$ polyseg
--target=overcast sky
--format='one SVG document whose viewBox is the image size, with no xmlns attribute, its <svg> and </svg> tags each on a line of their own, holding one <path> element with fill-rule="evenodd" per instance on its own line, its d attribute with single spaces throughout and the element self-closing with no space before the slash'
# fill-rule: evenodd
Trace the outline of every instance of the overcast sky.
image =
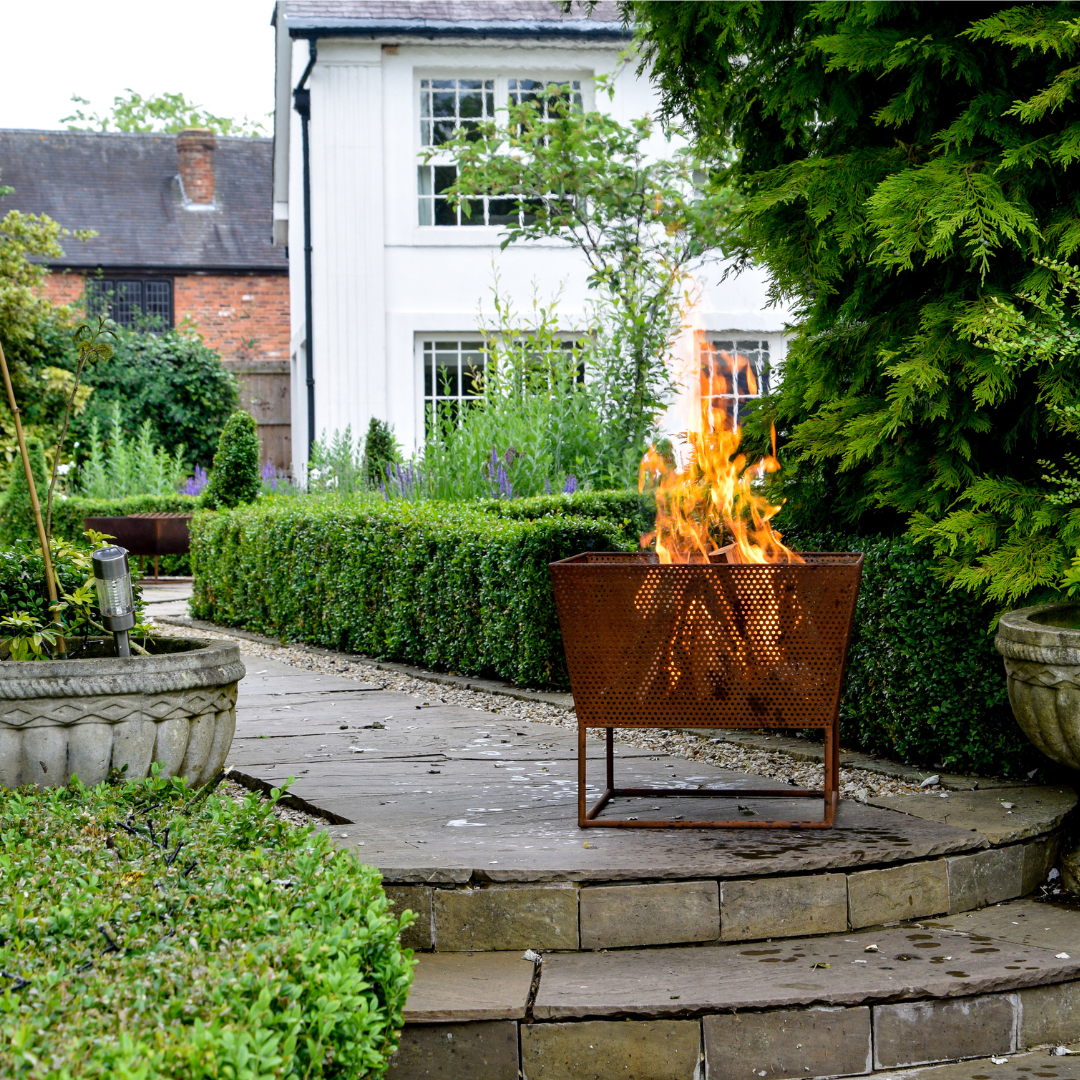
<svg viewBox="0 0 1080 1080">
<path fill-rule="evenodd" d="M 177 91 L 217 115 L 238 119 L 244 116 L 264 119 L 273 108 L 274 39 L 270 21 L 274 6 L 269 0 L 0 0 L 0 128 L 64 129 L 59 120 L 74 110 L 70 98 L 74 93 L 90 100 L 89 112 L 105 113 L 116 96 L 129 87 L 146 96 Z"/>
</svg>

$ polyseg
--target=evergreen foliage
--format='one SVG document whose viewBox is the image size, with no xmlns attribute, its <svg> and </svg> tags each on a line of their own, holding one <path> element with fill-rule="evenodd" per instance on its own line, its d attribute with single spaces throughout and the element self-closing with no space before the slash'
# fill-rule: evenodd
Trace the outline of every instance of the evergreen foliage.
<svg viewBox="0 0 1080 1080">
<path fill-rule="evenodd" d="M 287 784 L 266 798 L 250 793 L 240 800 L 209 787 L 195 793 L 179 778 L 166 779 L 157 763 L 146 780 L 83 785 L 75 778 L 64 788 L 0 790 L 0 863 L 5 869 L 0 916 L 0 965 L 6 984 L 0 998 L 0 1076 L 38 1080 L 268 1080 L 273 1077 L 313 1080 L 371 1080 L 384 1075 L 399 1040 L 413 969 L 411 952 L 400 947 L 400 932 L 414 920 L 412 913 L 391 914 L 377 870 L 333 845 L 328 832 L 290 825 L 274 812 Z"/>
<path fill-rule="evenodd" d="M 644 64 L 652 64 L 669 115 L 680 115 L 715 161 L 737 146 L 739 155 L 712 180 L 741 194 L 741 256 L 769 269 L 775 296 L 794 307 L 797 322 L 779 391 L 762 408 L 748 436 L 761 441 L 775 416 L 794 505 L 809 508 L 822 500 L 836 518 L 864 530 L 895 532 L 907 526 L 934 539 L 955 582 L 1004 604 L 1058 590 L 1080 537 L 1080 502 L 1061 502 L 1070 455 L 1080 451 L 1080 356 L 1075 347 L 1080 317 L 1063 298 L 1080 245 L 1080 194 L 1068 170 L 1080 157 L 1080 19 L 1073 4 L 666 3 L 643 0 L 625 5 L 638 27 Z"/>
<path fill-rule="evenodd" d="M 376 417 L 371 417 L 364 445 L 362 464 L 362 472 L 365 485 L 372 490 L 377 489 L 384 479 L 388 468 L 400 459 L 400 450 L 391 426 Z"/>
<path fill-rule="evenodd" d="M 89 402 L 75 424 L 76 436 L 85 446 L 95 418 L 103 431 L 109 428 L 113 409 L 119 404 L 124 429 L 133 432 L 150 419 L 157 444 L 175 449 L 183 444 L 191 464 L 209 467 L 224 425 L 239 402 L 236 377 L 221 363 L 220 356 L 197 336 L 180 331 L 155 332 L 112 326 L 114 356 L 110 362 L 87 371 L 84 382 L 94 390 Z"/>
<path fill-rule="evenodd" d="M 0 497 L 0 547 L 8 547 L 20 538 L 38 542 L 38 534 L 24 468 L 21 457 L 17 457 L 9 466 L 9 477 L 6 489 Z M 47 489 L 48 473 L 42 444 L 37 439 L 28 439 L 27 448 L 39 503 Z"/>
<path fill-rule="evenodd" d="M 237 409 L 229 418 L 222 432 L 207 488 L 202 497 L 203 505 L 212 509 L 230 508 L 255 501 L 261 490 L 260 448 L 256 420 L 248 413 Z"/>
</svg>

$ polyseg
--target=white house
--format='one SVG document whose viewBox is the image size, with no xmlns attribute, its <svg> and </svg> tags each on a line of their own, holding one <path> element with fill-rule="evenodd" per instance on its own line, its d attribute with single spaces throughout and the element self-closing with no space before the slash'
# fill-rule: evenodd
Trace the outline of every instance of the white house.
<svg viewBox="0 0 1080 1080">
<path fill-rule="evenodd" d="M 492 259 L 500 269 L 502 290 L 522 311 L 537 290 L 546 299 L 562 289 L 561 316 L 568 334 L 581 326 L 587 293 L 584 258 L 558 241 L 500 248 L 502 229 L 475 216 L 465 224 L 438 195 L 442 177 L 420 163 L 421 149 L 432 142 L 432 113 L 447 121 L 490 113 L 532 81 L 579 84 L 585 108 L 594 107 L 593 76 L 613 75 L 615 94 L 601 106 L 623 122 L 656 110 L 652 85 L 619 57 L 630 43 L 612 1 L 566 17 L 557 4 L 542 0 L 279 0 L 275 12 L 277 51 L 274 182 L 274 243 L 289 246 L 294 468 L 303 473 L 310 438 L 348 426 L 361 434 L 372 415 L 389 421 L 406 451 L 423 440 L 425 396 L 433 390 L 432 364 L 444 370 L 474 362 L 480 312 L 491 313 Z M 721 267 L 714 265 L 701 274 L 700 320 L 713 341 L 731 340 L 760 362 L 782 360 L 786 311 L 766 307 L 765 278 L 751 271 L 720 284 Z"/>
</svg>

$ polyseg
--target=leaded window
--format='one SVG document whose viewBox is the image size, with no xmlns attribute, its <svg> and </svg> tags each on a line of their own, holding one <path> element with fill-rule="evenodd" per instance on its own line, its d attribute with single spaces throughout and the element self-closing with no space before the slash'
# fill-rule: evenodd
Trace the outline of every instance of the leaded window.
<svg viewBox="0 0 1080 1080">
<path fill-rule="evenodd" d="M 157 278 L 103 277 L 88 279 L 86 285 L 88 315 L 105 315 L 120 326 L 158 331 L 171 329 L 173 323 L 172 280 Z"/>
</svg>

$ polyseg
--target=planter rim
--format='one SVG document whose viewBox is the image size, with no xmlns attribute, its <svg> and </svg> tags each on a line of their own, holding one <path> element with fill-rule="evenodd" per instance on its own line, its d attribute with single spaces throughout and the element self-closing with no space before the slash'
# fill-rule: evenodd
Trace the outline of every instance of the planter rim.
<svg viewBox="0 0 1080 1080">
<path fill-rule="evenodd" d="M 141 657 L 35 661 L 0 661 L 0 699 L 148 693 L 216 686 L 241 680 L 246 673 L 237 643 L 210 639 L 172 638 L 191 643 L 194 647 L 186 651 Z"/>
<path fill-rule="evenodd" d="M 994 644 L 1000 654 L 1007 658 L 1054 664 L 1080 664 L 1080 627 L 1074 628 L 1055 626 L 1036 621 L 1033 616 L 1080 608 L 1080 603 L 1067 601 L 1030 606 L 1007 612 L 1000 617 Z"/>
</svg>

